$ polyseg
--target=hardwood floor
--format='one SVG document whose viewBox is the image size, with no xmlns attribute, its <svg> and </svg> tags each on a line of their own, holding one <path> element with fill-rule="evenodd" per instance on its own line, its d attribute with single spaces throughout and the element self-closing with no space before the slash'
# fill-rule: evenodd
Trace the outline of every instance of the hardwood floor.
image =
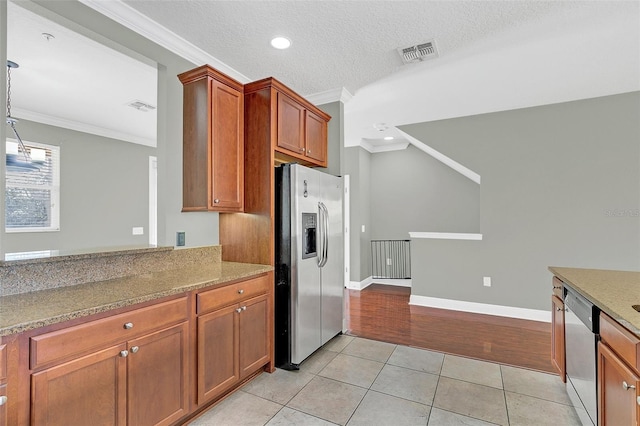
<svg viewBox="0 0 640 426">
<path fill-rule="evenodd" d="M 550 361 L 551 353 L 551 324 L 540 322 L 422 307 L 409 305 L 410 288 L 373 284 L 361 291 L 347 290 L 345 299 L 346 303 L 347 334 L 377 340 L 423 348 L 451 354 L 490 361 L 547 372 L 555 372 Z"/>
</svg>

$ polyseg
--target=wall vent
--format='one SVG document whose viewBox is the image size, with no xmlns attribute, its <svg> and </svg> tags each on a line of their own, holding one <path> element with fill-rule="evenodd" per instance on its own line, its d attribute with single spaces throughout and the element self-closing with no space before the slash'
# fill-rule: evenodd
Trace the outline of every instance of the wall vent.
<svg viewBox="0 0 640 426">
<path fill-rule="evenodd" d="M 404 64 L 419 62 L 429 59 L 432 59 L 438 57 L 438 53 L 436 45 L 435 40 L 431 40 L 426 42 L 412 46 L 403 48 L 398 48 L 398 53 L 399 53 Z"/>
<path fill-rule="evenodd" d="M 154 106 L 138 100 L 135 100 L 128 103 L 127 102 L 127 106 L 129 106 L 143 112 L 148 112 L 156 109 L 156 107 Z"/>
</svg>

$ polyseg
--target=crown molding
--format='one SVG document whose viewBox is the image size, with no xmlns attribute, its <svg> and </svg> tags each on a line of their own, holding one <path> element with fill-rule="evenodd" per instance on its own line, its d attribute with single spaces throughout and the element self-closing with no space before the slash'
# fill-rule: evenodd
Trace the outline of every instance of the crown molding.
<svg viewBox="0 0 640 426">
<path fill-rule="evenodd" d="M 79 2 L 135 32 L 187 60 L 197 65 L 208 64 L 242 83 L 249 83 L 251 79 L 174 33 L 120 0 L 105 1 L 101 0 L 78 0 Z"/>
<path fill-rule="evenodd" d="M 124 132 L 120 132 L 115 130 L 72 120 L 65 119 L 49 115 L 13 107 L 14 114 L 17 118 L 54 126 L 76 131 L 124 141 L 141 145 L 152 147 L 157 147 L 156 140 L 139 136 Z"/>
<path fill-rule="evenodd" d="M 321 105 L 325 104 L 339 101 L 343 103 L 347 103 L 353 96 L 348 90 L 343 87 L 339 88 L 333 89 L 305 96 L 307 100 L 315 105 Z"/>
</svg>

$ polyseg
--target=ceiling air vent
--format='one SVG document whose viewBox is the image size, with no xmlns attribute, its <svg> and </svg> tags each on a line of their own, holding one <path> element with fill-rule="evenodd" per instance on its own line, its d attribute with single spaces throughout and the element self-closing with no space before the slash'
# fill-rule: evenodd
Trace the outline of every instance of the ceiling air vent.
<svg viewBox="0 0 640 426">
<path fill-rule="evenodd" d="M 127 105 L 140 111 L 144 112 L 148 112 L 156 109 L 156 107 L 154 106 L 138 100 L 130 101 Z"/>
<path fill-rule="evenodd" d="M 438 53 L 436 45 L 435 40 L 431 40 L 424 43 L 404 48 L 399 48 L 397 49 L 402 59 L 403 63 L 407 64 L 412 63 L 418 62 L 438 57 Z"/>
</svg>

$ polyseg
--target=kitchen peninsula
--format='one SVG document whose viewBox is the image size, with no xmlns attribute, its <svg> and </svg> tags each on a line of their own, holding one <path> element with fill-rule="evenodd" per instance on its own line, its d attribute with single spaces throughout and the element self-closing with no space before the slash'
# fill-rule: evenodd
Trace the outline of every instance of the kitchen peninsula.
<svg viewBox="0 0 640 426">
<path fill-rule="evenodd" d="M 0 407 L 0 425 L 50 424 L 49 413 L 55 413 L 55 420 L 77 425 L 74 419 L 86 418 L 87 412 L 100 424 L 173 424 L 198 412 L 262 370 L 272 371 L 272 307 L 270 295 L 273 278 L 271 266 L 221 261 L 221 246 L 178 250 L 163 248 L 137 251 L 127 250 L 57 258 L 1 262 L 0 274 L 10 287 L 30 286 L 36 290 L 0 297 L 0 393 L 3 403 Z M 75 285 L 38 289 L 38 279 L 53 269 L 97 280 Z M 107 278 L 124 263 L 130 266 L 121 270 L 134 274 Z M 10 282 L 18 278 L 22 283 Z"/>
</svg>

